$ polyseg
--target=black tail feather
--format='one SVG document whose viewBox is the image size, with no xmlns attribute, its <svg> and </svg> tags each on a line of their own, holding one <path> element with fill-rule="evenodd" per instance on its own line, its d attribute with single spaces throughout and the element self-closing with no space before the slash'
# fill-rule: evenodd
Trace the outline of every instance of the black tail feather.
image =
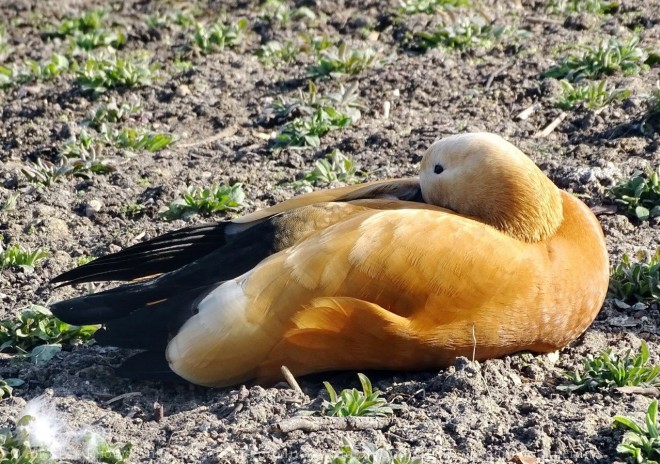
<svg viewBox="0 0 660 464">
<path fill-rule="evenodd" d="M 130 378 L 136 380 L 146 380 L 179 383 L 186 383 L 188 382 L 176 374 L 171 370 L 163 352 L 164 351 L 145 351 L 129 357 L 123 363 L 116 371 L 119 376 Z"/>
<path fill-rule="evenodd" d="M 197 225 L 173 231 L 145 242 L 140 243 L 113 254 L 101 257 L 82 266 L 75 268 L 56 277 L 51 282 L 66 285 L 88 282 L 121 280 L 127 281 L 168 272 L 181 267 L 224 246 L 226 242 L 225 230 L 227 222 Z"/>
</svg>

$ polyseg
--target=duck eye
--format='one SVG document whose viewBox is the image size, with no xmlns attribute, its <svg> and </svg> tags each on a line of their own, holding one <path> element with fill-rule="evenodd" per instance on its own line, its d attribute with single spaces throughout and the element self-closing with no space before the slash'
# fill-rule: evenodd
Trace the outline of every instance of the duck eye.
<svg viewBox="0 0 660 464">
<path fill-rule="evenodd" d="M 434 167 L 434 173 L 437 174 L 441 174 L 444 170 L 443 166 L 440 164 L 436 164 Z"/>
</svg>

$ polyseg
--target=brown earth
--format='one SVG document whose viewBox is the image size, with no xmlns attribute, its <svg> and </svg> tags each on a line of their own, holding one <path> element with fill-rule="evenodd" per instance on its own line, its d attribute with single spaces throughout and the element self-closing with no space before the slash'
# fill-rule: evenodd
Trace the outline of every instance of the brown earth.
<svg viewBox="0 0 660 464">
<path fill-rule="evenodd" d="M 424 13 L 393 21 L 397 2 L 312 1 L 305 4 L 316 14 L 316 20 L 268 21 L 261 16 L 264 7 L 256 2 L 60 1 L 20 0 L 0 3 L 0 23 L 5 29 L 9 48 L 0 50 L 0 62 L 9 67 L 29 60 L 42 61 L 69 48 L 67 39 L 47 39 L 47 26 L 94 8 L 107 8 L 106 22 L 126 31 L 128 40 L 121 53 L 146 49 L 161 68 L 157 79 L 149 86 L 109 91 L 97 99 L 80 89 L 73 73 L 0 90 L 0 205 L 14 192 L 20 193 L 14 210 L 0 212 L 0 232 L 5 242 L 48 249 L 50 257 L 38 264 L 33 274 L 0 269 L 0 317 L 9 318 L 30 303 L 43 304 L 82 293 L 84 288 L 53 289 L 48 279 L 74 266 L 80 256 L 99 256 L 186 224 L 183 220 L 164 221 L 157 212 L 191 185 L 204 186 L 220 182 L 243 182 L 247 195 L 247 211 L 273 204 L 299 193 L 291 183 L 334 147 L 353 157 L 368 179 L 415 175 L 423 150 L 433 141 L 448 134 L 485 130 L 503 135 L 530 155 L 559 186 L 577 194 L 592 206 L 612 204 L 606 190 L 618 179 L 660 160 L 657 132 L 640 130 L 645 110 L 643 100 L 660 77 L 657 65 L 634 76 L 611 75 L 610 84 L 631 89 L 632 96 L 601 111 L 571 111 L 549 136 L 535 137 L 562 112 L 553 105 L 560 88 L 555 80 L 540 77 L 564 52 L 608 36 L 627 37 L 636 31 L 644 47 L 660 51 L 660 3 L 626 2 L 611 16 L 553 14 L 540 2 L 486 4 L 481 10 L 499 24 L 512 24 L 529 33 L 469 53 L 437 48 L 422 55 L 401 46 L 407 34 L 439 20 Z M 91 345 L 68 347 L 43 367 L 19 358 L 0 353 L 0 377 L 26 380 L 11 400 L 0 401 L 0 427 L 14 424 L 25 401 L 49 392 L 58 411 L 74 427 L 93 426 L 115 441 L 135 444 L 130 462 L 317 463 L 337 454 L 343 438 L 411 453 L 427 462 L 515 462 L 514 455 L 536 456 L 538 462 L 606 463 L 615 461 L 622 432 L 611 427 L 616 413 L 640 418 L 650 400 L 644 396 L 613 393 L 562 394 L 556 388 L 565 370 L 579 367 L 583 355 L 607 348 L 637 348 L 643 337 L 654 353 L 658 348 L 658 302 L 641 309 L 618 309 L 609 298 L 595 323 L 581 339 L 555 357 L 520 355 L 478 364 L 458 361 L 456 367 L 437 373 L 372 373 L 374 384 L 403 409 L 384 427 L 365 431 L 272 432 L 271 425 L 305 410 L 317 410 L 324 392 L 321 381 L 327 379 L 337 388 L 357 385 L 354 373 L 320 376 L 301 380 L 305 398 L 284 386 L 215 390 L 127 380 L 115 377 L 113 369 L 127 353 Z M 359 81 L 359 95 L 366 109 L 358 123 L 323 137 L 319 149 L 273 151 L 268 138 L 282 125 L 268 116 L 269 103 L 278 96 L 294 97 L 308 86 L 304 74 L 314 57 L 302 52 L 291 65 L 271 66 L 261 63 L 252 51 L 269 40 L 296 40 L 304 32 L 378 50 L 382 62 L 359 75 L 319 81 L 319 93 L 335 91 L 340 83 Z M 128 123 L 176 134 L 179 142 L 159 153 L 135 152 L 106 147 L 101 155 L 114 161 L 117 171 L 87 179 L 67 178 L 46 188 L 30 184 L 20 168 L 37 159 L 55 160 L 60 145 L 82 130 L 86 113 L 112 98 L 122 101 L 137 97 L 144 107 Z M 166 27 L 149 28 L 147 17 L 187 9 L 203 22 L 215 19 L 223 9 L 230 21 L 245 17 L 251 24 L 246 44 L 205 56 L 183 50 L 193 33 L 170 20 Z M 600 216 L 614 264 L 623 253 L 654 249 L 660 245 L 659 220 L 639 224 L 620 214 Z M 130 218 L 122 207 L 135 203 L 144 204 L 143 214 Z M 154 421 L 154 402 L 164 405 L 164 419 Z M 527 120 L 515 116 L 536 102 L 537 108 Z M 192 68 L 180 71 L 175 60 L 191 60 Z M 389 117 L 382 116 L 385 101 L 391 105 Z M 196 215 L 191 222 L 210 220 Z"/>
</svg>

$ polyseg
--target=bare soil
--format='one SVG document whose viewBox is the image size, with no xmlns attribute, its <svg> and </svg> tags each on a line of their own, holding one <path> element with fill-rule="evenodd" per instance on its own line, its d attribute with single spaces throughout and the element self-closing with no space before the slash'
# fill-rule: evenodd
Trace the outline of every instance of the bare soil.
<svg viewBox="0 0 660 464">
<path fill-rule="evenodd" d="M 441 136 L 467 131 L 491 131 L 502 135 L 528 153 L 559 186 L 578 195 L 591 206 L 611 204 L 607 188 L 635 170 L 660 163 L 657 132 L 639 129 L 645 115 L 643 97 L 653 89 L 660 72 L 656 65 L 636 76 L 608 76 L 611 85 L 631 89 L 632 96 L 601 111 L 566 111 L 566 118 L 547 137 L 536 136 L 562 112 L 553 103 L 560 90 L 558 82 L 541 76 L 567 50 L 611 36 L 626 37 L 636 31 L 645 47 L 660 51 L 660 2 L 625 2 L 613 15 L 554 15 L 539 1 L 487 3 L 481 10 L 500 24 L 512 24 L 529 32 L 525 38 L 503 40 L 492 49 L 463 52 L 439 48 L 420 54 L 401 46 L 407 33 L 423 29 L 438 18 L 420 14 L 393 21 L 398 2 L 338 0 L 306 2 L 318 19 L 283 24 L 261 18 L 262 4 L 248 1 L 207 2 L 63 0 L 58 2 L 0 1 L 0 25 L 5 28 L 10 50 L 0 54 L 5 67 L 31 59 L 39 62 L 68 49 L 67 39 L 47 39 L 47 26 L 87 10 L 106 8 L 108 24 L 126 31 L 128 39 L 121 53 L 146 49 L 161 68 L 153 85 L 109 91 L 98 99 L 79 89 L 73 73 L 0 90 L 0 204 L 16 191 L 20 193 L 15 210 L 0 212 L 0 232 L 5 242 L 45 248 L 50 254 L 32 274 L 0 269 L 0 318 L 10 318 L 31 302 L 43 304 L 82 293 L 85 287 L 53 289 L 48 280 L 74 266 L 80 256 L 99 256 L 187 224 L 184 220 L 164 221 L 157 212 L 191 185 L 243 182 L 248 197 L 245 212 L 277 203 L 300 192 L 291 183 L 334 147 L 353 157 L 367 179 L 415 175 L 424 149 Z M 338 389 L 358 385 L 354 372 L 299 379 L 306 396 L 299 396 L 285 384 L 265 389 L 257 386 L 220 389 L 130 381 L 114 376 L 113 369 L 127 353 L 87 344 L 66 348 L 46 365 L 35 366 L 23 358 L 0 353 L 0 377 L 26 380 L 13 399 L 0 401 L 0 427 L 13 425 L 26 401 L 48 392 L 62 417 L 74 427 L 95 427 L 117 442 L 133 442 L 132 462 L 185 463 L 317 463 L 336 455 L 344 437 L 359 445 L 368 442 L 421 457 L 426 462 L 518 462 L 525 455 L 547 463 L 611 463 L 623 432 L 612 428 L 612 417 L 619 413 L 640 419 L 650 400 L 644 396 L 613 393 L 562 394 L 556 388 L 565 370 L 578 367 L 584 355 L 609 347 L 619 350 L 639 347 L 640 339 L 647 340 L 652 353 L 658 353 L 658 302 L 642 308 L 619 309 L 608 298 L 597 320 L 582 338 L 555 356 L 516 355 L 479 364 L 458 360 L 455 368 L 428 373 L 369 373 L 376 387 L 404 408 L 389 422 L 373 429 L 276 432 L 272 425 L 305 411 L 318 410 L 326 378 Z M 339 83 L 359 81 L 359 94 L 366 109 L 358 123 L 326 135 L 317 149 L 273 151 L 270 138 L 280 125 L 266 114 L 271 101 L 279 95 L 292 97 L 307 89 L 306 72 L 313 55 L 301 53 L 293 63 L 279 67 L 262 64 L 252 51 L 270 40 L 296 40 L 303 32 L 378 50 L 383 62 L 356 76 L 319 81 L 319 93 L 335 91 Z M 81 131 L 86 113 L 112 98 L 122 102 L 137 96 L 144 108 L 130 123 L 178 135 L 178 143 L 158 153 L 136 152 L 106 147 L 102 155 L 116 163 L 117 171 L 87 179 L 67 178 L 46 188 L 32 185 L 20 170 L 30 161 L 56 159 L 59 146 Z M 231 21 L 247 17 L 251 26 L 246 44 L 206 56 L 182 51 L 192 34 L 174 23 L 154 29 L 147 25 L 148 16 L 190 10 L 201 22 L 225 15 Z M 640 224 L 621 214 L 600 215 L 613 264 L 623 254 L 660 247 L 659 220 Z M 135 203 L 145 205 L 141 215 L 130 217 L 122 207 Z M 535 103 L 538 107 L 523 121 L 515 116 Z M 164 417 L 156 422 L 153 403 L 163 404 Z M 181 70 L 175 60 L 190 60 L 193 68 Z M 195 215 L 187 223 L 211 220 Z M 383 115 L 385 101 L 390 103 L 389 118 Z"/>
</svg>

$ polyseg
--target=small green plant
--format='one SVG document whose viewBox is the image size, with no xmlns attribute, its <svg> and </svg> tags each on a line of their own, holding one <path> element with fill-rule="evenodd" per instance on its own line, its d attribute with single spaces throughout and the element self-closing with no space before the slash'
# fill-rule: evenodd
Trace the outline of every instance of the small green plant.
<svg viewBox="0 0 660 464">
<path fill-rule="evenodd" d="M 660 299 L 660 248 L 658 248 L 653 256 L 648 257 L 643 253 L 637 253 L 637 262 L 632 262 L 628 255 L 624 254 L 620 263 L 613 268 L 610 278 L 609 291 L 613 297 L 625 302 L 645 301 L 655 299 Z"/>
<path fill-rule="evenodd" d="M 29 83 L 35 81 L 46 81 L 54 79 L 71 68 L 70 62 L 64 55 L 58 54 L 54 54 L 47 60 L 40 63 L 35 61 L 29 60 L 25 62 L 24 66 L 17 68 L 9 68 L 0 65 L 0 88 L 5 88 L 13 85 Z"/>
<path fill-rule="evenodd" d="M 656 87 L 646 99 L 646 102 L 648 109 L 649 116 L 660 115 L 660 81 L 656 82 Z"/>
<path fill-rule="evenodd" d="M 399 0 L 400 6 L 398 12 L 403 14 L 410 15 L 422 13 L 429 14 L 434 14 L 440 10 L 448 8 L 454 8 L 464 6 L 470 6 L 470 0 Z"/>
<path fill-rule="evenodd" d="M 131 203 L 131 204 L 123 206 L 120 210 L 121 213 L 130 218 L 134 218 L 139 216 L 144 213 L 145 205 L 137 203 Z"/>
<path fill-rule="evenodd" d="M 13 389 L 22 385 L 25 383 L 23 380 L 16 378 L 12 378 L 4 379 L 0 376 L 0 399 L 11 397 L 13 393 Z M 2 458 L 2 454 L 0 452 L 0 459 Z"/>
<path fill-rule="evenodd" d="M 566 373 L 569 383 L 558 386 L 559 390 L 569 392 L 593 391 L 599 389 L 605 389 L 628 386 L 639 386 L 646 387 L 660 385 L 660 366 L 649 364 L 649 352 L 646 343 L 642 341 L 639 355 L 631 355 L 630 349 L 623 355 L 613 354 L 611 349 L 604 350 L 595 357 L 588 355 L 584 361 L 583 371 L 582 375 L 578 371 Z"/>
<path fill-rule="evenodd" d="M 4 248 L 0 240 L 0 269 L 9 268 L 21 268 L 27 272 L 32 272 L 37 262 L 49 256 L 47 252 L 40 248 L 33 250 L 26 248 L 19 244 L 15 244 L 8 248 Z"/>
<path fill-rule="evenodd" d="M 482 48 L 488 50 L 492 48 L 505 37 L 515 35 L 520 33 L 512 26 L 508 25 L 500 25 L 482 24 L 473 20 L 467 19 L 463 19 L 451 24 L 443 24 L 431 31 L 424 31 L 415 33 L 412 40 L 412 47 L 426 52 L 430 48 L 443 47 L 454 50 L 467 51 Z"/>
<path fill-rule="evenodd" d="M 621 428 L 627 430 L 623 437 L 622 443 L 617 446 L 617 452 L 623 455 L 627 455 L 627 462 L 634 464 L 646 463 L 647 464 L 653 464 L 660 461 L 660 436 L 657 422 L 658 400 L 653 400 L 649 406 L 644 420 L 645 426 L 637 424 L 634 420 L 628 417 L 618 415 L 613 418 L 615 427 Z"/>
<path fill-rule="evenodd" d="M 101 47 L 111 47 L 117 49 L 121 48 L 126 42 L 126 36 L 124 32 L 120 31 L 107 31 L 103 30 L 101 31 L 96 31 L 85 34 L 80 34 L 75 37 L 75 43 L 80 49 L 88 51 Z"/>
<path fill-rule="evenodd" d="M 6 199 L 0 202 L 0 213 L 4 212 L 13 211 L 16 209 L 16 202 L 20 196 L 20 192 L 13 192 L 8 195 Z"/>
<path fill-rule="evenodd" d="M 101 10 L 94 10 L 85 12 L 77 17 L 65 19 L 49 33 L 49 35 L 62 37 L 88 33 L 101 30 L 103 27 L 103 19 L 106 13 Z"/>
<path fill-rule="evenodd" d="M 196 25 L 193 41 L 196 46 L 203 54 L 207 54 L 223 50 L 226 48 L 231 48 L 239 46 L 245 41 L 247 31 L 249 24 L 246 19 L 241 19 L 236 23 L 227 25 L 219 21 L 208 29 L 200 23 Z"/>
<path fill-rule="evenodd" d="M 352 124 L 352 120 L 350 116 L 331 107 L 318 108 L 309 118 L 297 118 L 284 125 L 275 139 L 275 148 L 294 147 L 318 147 L 320 144 L 320 138 L 331 131 L 346 127 Z"/>
<path fill-rule="evenodd" d="M 158 66 L 154 64 L 149 64 L 148 60 L 144 57 L 131 59 L 132 58 L 123 58 L 113 54 L 105 57 L 89 57 L 86 62 L 78 71 L 78 76 L 77 81 L 81 88 L 86 91 L 91 91 L 95 94 L 100 94 L 110 89 L 118 87 L 122 87 L 145 86 L 151 84 L 156 70 Z"/>
<path fill-rule="evenodd" d="M 342 74 L 355 75 L 360 74 L 363 70 L 376 64 L 376 51 L 370 48 L 363 50 L 357 50 L 349 49 L 345 42 L 341 42 L 337 47 L 327 48 L 320 52 L 318 63 L 310 67 L 307 73 L 307 77 L 314 79 Z"/>
<path fill-rule="evenodd" d="M 551 0 L 546 7 L 554 14 L 577 13 L 587 12 L 604 15 L 616 13 L 620 6 L 620 2 L 616 1 L 592 0 Z"/>
<path fill-rule="evenodd" d="M 604 75 L 609 75 L 620 72 L 626 75 L 634 75 L 648 68 L 646 62 L 648 55 L 639 45 L 639 37 L 633 37 L 626 41 L 622 41 L 616 38 L 605 39 L 597 46 L 584 49 L 576 54 L 568 56 L 562 59 L 561 63 L 545 72 L 545 76 L 560 79 L 565 79 L 571 82 L 576 82 L 585 78 L 596 79 Z"/>
<path fill-rule="evenodd" d="M 70 344 L 89 341 L 94 333 L 99 328 L 95 326 L 76 326 L 68 324 L 54 317 L 47 307 L 33 304 L 23 310 L 14 318 L 0 321 L 0 351 L 9 350 L 23 352 L 28 352 L 36 347 L 46 344 Z"/>
<path fill-rule="evenodd" d="M 362 387 L 362 391 L 355 389 L 345 389 L 338 395 L 328 381 L 323 382 L 329 396 L 329 401 L 324 401 L 322 405 L 322 414 L 329 416 L 347 417 L 348 416 L 388 416 L 394 413 L 395 406 L 390 404 L 383 398 L 379 398 L 382 392 L 373 390 L 371 382 L 365 374 L 357 373 Z"/>
<path fill-rule="evenodd" d="M 356 450 L 353 444 L 348 440 L 344 438 L 343 445 L 340 449 L 340 454 L 330 461 L 331 464 L 422 464 L 422 460 L 413 458 L 407 454 L 398 454 L 393 456 L 390 451 L 372 444 L 365 444 L 362 451 Z"/>
<path fill-rule="evenodd" d="M 245 195 L 241 183 L 237 183 L 231 186 L 225 185 L 215 185 L 210 188 L 206 188 L 202 189 L 193 187 L 188 188 L 182 199 L 175 200 L 169 204 L 167 210 L 161 214 L 167 219 L 171 220 L 190 216 L 194 214 L 210 214 L 225 211 L 237 211 L 244 207 Z"/>
<path fill-rule="evenodd" d="M 630 91 L 626 89 L 608 89 L 605 79 L 599 82 L 591 82 L 585 85 L 574 85 L 565 80 L 560 81 L 563 91 L 556 103 L 558 107 L 566 110 L 581 107 L 589 109 L 599 109 L 611 103 L 624 100 L 630 96 Z"/>
<path fill-rule="evenodd" d="M 303 6 L 293 9 L 282 0 L 266 0 L 262 5 L 260 10 L 259 17 L 269 22 L 278 24 L 281 26 L 288 24 L 292 20 L 316 20 L 316 15 L 312 10 L 307 7 Z"/>
<path fill-rule="evenodd" d="M 173 144 L 175 140 L 173 135 L 153 132 L 140 128 L 123 128 L 120 130 L 113 130 L 107 129 L 103 134 L 106 140 L 118 147 L 139 150 L 143 149 L 153 153 L 164 149 Z"/>
<path fill-rule="evenodd" d="M 253 53 L 264 63 L 272 65 L 275 65 L 283 63 L 289 63 L 295 60 L 300 52 L 300 48 L 290 41 L 287 41 L 283 43 L 276 41 L 271 41 L 262 46 Z"/>
<path fill-rule="evenodd" d="M 82 439 L 85 448 L 89 457 L 97 462 L 111 464 L 127 464 L 133 446 L 131 442 L 122 445 L 116 444 L 111 444 L 99 434 L 91 432 L 86 432 Z"/>
<path fill-rule="evenodd" d="M 657 170 L 647 169 L 646 173 L 639 171 L 634 172 L 630 179 L 622 181 L 611 189 L 615 202 L 625 213 L 637 218 L 639 221 L 644 221 L 654 217 L 660 216 L 660 167 Z"/>
<path fill-rule="evenodd" d="M 15 430 L 6 429 L 0 429 L 0 464 L 56 464 L 49 451 L 38 449 L 33 449 L 30 445 L 29 434 L 27 427 L 35 418 L 25 415 L 17 422 L 17 426 Z"/>
<path fill-rule="evenodd" d="M 86 120 L 91 127 L 102 132 L 102 126 L 107 123 L 116 123 L 124 121 L 134 114 L 139 113 L 142 109 L 142 104 L 138 102 L 124 102 L 118 103 L 113 97 L 109 102 L 100 104 L 100 105 L 90 112 Z"/>
<path fill-rule="evenodd" d="M 356 176 L 357 170 L 354 160 L 342 154 L 339 150 L 335 149 L 323 158 L 316 161 L 314 169 L 308 173 L 300 180 L 295 183 L 298 185 L 311 184 L 315 185 L 322 184 L 326 184 L 337 181 L 348 183 L 354 183 L 359 180 Z"/>
</svg>

